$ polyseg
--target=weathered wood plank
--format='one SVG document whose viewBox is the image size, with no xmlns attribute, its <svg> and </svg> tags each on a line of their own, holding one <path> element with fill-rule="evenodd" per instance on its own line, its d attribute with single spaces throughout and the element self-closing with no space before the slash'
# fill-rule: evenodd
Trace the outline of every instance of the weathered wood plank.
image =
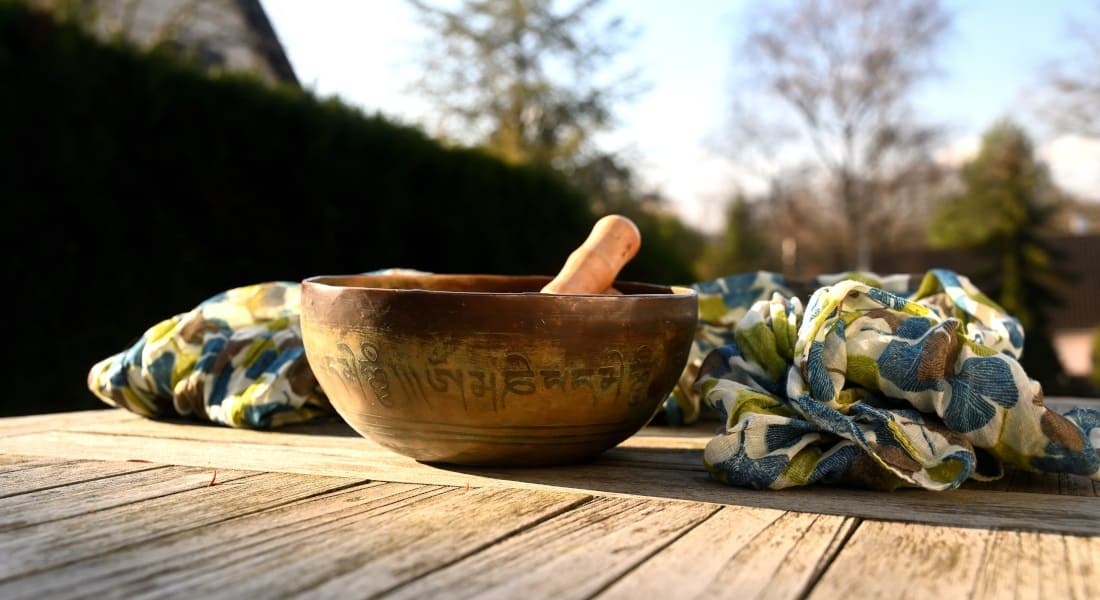
<svg viewBox="0 0 1100 600">
<path fill-rule="evenodd" d="M 588 500 L 587 496 L 554 492 L 536 492 L 525 490 L 460 489 L 431 501 L 410 506 L 406 509 L 371 518 L 369 525 L 372 534 L 368 539 L 346 534 L 322 544 L 312 538 L 305 542 L 318 553 L 323 553 L 330 568 L 302 572 L 293 593 L 319 598 L 345 598 L 349 589 L 363 597 L 372 596 L 401 583 L 417 579 L 463 557 L 497 547 L 501 542 L 532 526 L 562 513 L 572 514 L 572 509 Z M 234 595 L 251 592 L 262 593 L 264 588 L 256 582 L 240 582 L 245 585 L 234 586 Z M 237 578 L 230 575 L 229 579 L 214 579 L 198 590 L 220 590 Z M 291 560 L 298 550 L 289 547 Z M 266 565 L 269 556 L 261 557 Z"/>
<path fill-rule="evenodd" d="M 24 574 L 48 570 L 89 557 L 112 552 L 127 546 L 148 541 L 173 532 L 199 528 L 235 517 L 265 510 L 296 500 L 355 484 L 356 480 L 287 474 L 263 473 L 219 485 L 208 486 L 209 479 L 196 478 L 194 489 L 56 520 L 0 532 L 0 580 Z M 43 519 L 31 506 L 18 517 L 33 522 Z M 167 468 L 184 472 L 188 478 L 195 478 L 190 469 Z"/>
<path fill-rule="evenodd" d="M 8 473 L 48 465 L 62 464 L 68 462 L 73 462 L 69 459 L 61 458 L 53 458 L 37 456 L 0 454 L 0 473 Z"/>
<path fill-rule="evenodd" d="M 837 552 L 856 522 L 847 518 L 741 507 L 725 507 L 717 513 L 609 587 L 599 598 L 631 600 L 639 598 L 686 598 L 729 597 L 734 589 L 738 597 L 769 598 L 798 598 L 809 589 Z"/>
<path fill-rule="evenodd" d="M 308 474 L 358 476 L 368 470 L 376 473 L 406 470 L 452 472 L 427 466 L 378 446 L 363 438 L 350 438 L 339 444 L 308 446 L 281 443 L 282 438 L 276 434 L 267 434 L 262 443 L 234 441 L 233 433 L 240 433 L 247 439 L 262 432 L 224 430 L 228 437 L 215 440 L 204 439 L 203 431 L 212 427 L 179 425 L 173 437 L 75 432 L 47 432 L 7 438 L 0 447 L 0 451 L 66 458 L 78 457 L 100 460 L 149 460 L 157 463 L 263 471 L 270 470 Z M 426 481 L 422 483 L 464 485 L 471 477 L 454 475 L 446 481 Z"/>
<path fill-rule="evenodd" d="M 977 574 L 993 534 L 990 530 L 945 527 L 882 521 L 863 521 L 808 596 L 810 600 L 844 598 L 970 598 L 975 587 Z M 988 596 L 976 596 L 982 598 L 995 598 Z"/>
<path fill-rule="evenodd" d="M 1066 555 L 1065 568 L 1072 592 L 1072 598 L 1081 599 L 1100 598 L 1100 537 L 1093 537 L 1071 536 L 1062 536 Z"/>
<path fill-rule="evenodd" d="M 1097 483 L 1085 478 L 1086 477 L 1067 474 L 1059 474 L 1058 478 L 1059 492 L 1060 495 L 1090 496 L 1098 496 L 1096 487 Z"/>
<path fill-rule="evenodd" d="M 1100 538 L 1026 532 L 941 527 L 885 522 L 863 522 L 813 590 L 810 598 L 860 597 L 941 598 L 967 597 L 988 599 L 1011 598 L 1096 598 L 1100 592 Z"/>
<path fill-rule="evenodd" d="M 0 598 L 39 598 L 136 597 L 143 594 L 162 595 L 166 588 L 179 585 L 195 572 L 208 570 L 262 553 L 271 546 L 292 546 L 304 539 L 315 538 L 323 539 L 343 533 L 367 539 L 371 535 L 368 529 L 358 527 L 356 519 L 397 510 L 404 506 L 455 489 L 436 486 L 371 482 L 287 503 L 273 508 L 215 522 L 203 527 L 177 531 L 155 539 L 128 545 L 106 553 L 90 556 L 59 569 L 40 571 L 0 582 Z M 281 576 L 267 579 L 269 597 L 282 587 Z M 306 554 L 299 558 L 308 565 L 313 559 Z"/>
<path fill-rule="evenodd" d="M 1095 497 L 1092 481 L 1084 476 L 1061 473 L 1039 473 L 1027 471 L 1018 468 L 1008 467 L 1005 472 L 1005 476 L 998 480 L 985 482 L 972 480 L 965 482 L 962 488 L 970 490 L 1023 492 L 1030 493 Z"/>
<path fill-rule="evenodd" d="M 182 437 L 186 439 L 228 443 L 276 444 L 311 449 L 322 448 L 344 450 L 353 446 L 374 453 L 393 454 L 369 440 L 357 441 L 361 437 L 341 421 L 284 428 L 278 432 L 238 430 L 222 427 L 156 421 L 135 417 L 125 421 L 115 421 L 103 424 L 81 424 L 70 429 L 74 431 L 146 436 L 159 439 Z M 649 427 L 600 456 L 593 464 L 612 467 L 667 469 L 704 473 L 701 456 L 702 450 L 713 435 L 714 424 L 698 424 L 691 427 Z M 1009 468 L 1004 479 L 992 482 L 966 482 L 964 489 L 1024 492 L 1062 495 L 1097 496 L 1092 481 L 1082 476 L 1064 474 L 1038 473 Z M 460 485 L 454 481 L 438 481 L 447 485 Z"/>
<path fill-rule="evenodd" d="M 180 421 L 152 420 L 122 409 L 104 408 L 103 409 L 0 418 L 0 438 L 10 435 L 22 435 L 43 431 L 120 431 L 115 425 L 120 425 L 136 433 L 156 431 L 159 435 L 167 433 L 171 428 L 201 426 L 208 430 L 210 436 L 222 436 L 239 441 L 252 441 L 235 435 L 257 434 L 262 437 L 280 433 L 285 438 L 282 443 L 294 444 L 297 439 L 305 438 L 360 437 L 339 418 L 311 424 L 289 426 L 270 431 L 250 431 L 209 424 L 205 425 Z M 679 427 L 656 425 L 643 428 L 633 437 L 623 442 L 620 447 L 629 448 L 638 445 L 649 448 L 657 446 L 670 449 L 702 449 L 715 434 L 720 426 L 718 422 L 705 421 L 688 426 Z M 1064 412 L 1078 406 L 1090 407 L 1100 409 L 1100 398 L 1048 397 L 1043 400 L 1047 406 L 1059 412 Z M 154 429 L 147 431 L 143 430 L 144 425 L 151 425 Z M 318 441 L 314 440 L 306 444 L 314 447 Z M 0 442 L 0 453 L 4 449 Z"/>
<path fill-rule="evenodd" d="M 1100 588 L 1089 582 L 1097 579 L 1095 575 L 1100 564 L 1088 564 L 1092 559 L 1088 555 L 1081 556 L 1078 552 L 1088 548 L 1069 544 L 1063 535 L 1027 532 L 998 531 L 993 533 L 979 569 L 974 596 L 981 598 L 1093 598 Z M 1075 538 L 1079 540 L 1089 540 L 1100 545 L 1100 538 Z M 1075 594 L 1075 592 L 1091 592 L 1093 596 Z M 1075 573 L 1073 562 L 1078 561 Z"/>
<path fill-rule="evenodd" d="M 352 446 L 377 452 L 392 454 L 369 440 L 365 440 L 342 421 L 337 419 L 310 424 L 290 426 L 270 431 L 241 430 L 217 425 L 146 419 L 123 410 L 75 413 L 65 430 L 168 439 L 182 439 L 213 442 L 291 446 L 311 449 L 330 448 L 345 450 Z M 600 456 L 595 462 L 599 464 L 630 467 L 664 468 L 703 472 L 702 450 L 715 433 L 717 423 L 706 422 L 684 427 L 654 426 L 644 428 L 631 438 Z M 1091 480 L 1077 475 L 1034 473 L 1009 467 L 1005 478 L 994 482 L 967 482 L 963 487 L 968 489 L 1025 492 L 1068 495 L 1096 495 Z M 1046 399 L 1055 409 L 1064 411 L 1074 406 L 1093 405 L 1100 407 L 1100 399 L 1055 397 Z M 99 420 L 94 418 L 97 414 L 113 418 Z"/>
<path fill-rule="evenodd" d="M 306 425 L 291 426 L 273 431 L 242 430 L 206 424 L 161 421 L 143 418 L 125 411 L 85 411 L 81 419 L 74 417 L 67 431 L 107 433 L 163 439 L 173 438 L 213 442 L 292 446 L 312 449 L 329 448 L 344 450 L 353 447 L 391 454 L 370 440 L 364 440 L 341 420 L 335 420 Z M 687 427 L 654 426 L 643 428 L 638 434 L 600 456 L 595 462 L 602 465 L 662 468 L 703 472 L 701 451 L 715 433 L 716 423 L 702 423 Z M 993 482 L 967 482 L 963 487 L 968 489 L 1025 492 L 1070 495 L 1096 495 L 1092 481 L 1077 475 L 1033 473 L 1010 468 L 1003 479 Z M 1100 405 L 1100 399 L 1048 398 L 1048 403 L 1066 403 L 1058 409 L 1085 404 Z M 101 422 L 92 417 L 97 415 L 118 417 Z"/>
<path fill-rule="evenodd" d="M 64 461 L 47 464 L 38 464 L 23 469 L 8 471 L 0 471 L 0 499 L 21 494 L 110 477 L 121 474 L 155 469 L 158 465 L 136 462 Z M 4 510 L 4 503 L 0 500 L 0 511 Z"/>
<path fill-rule="evenodd" d="M 18 454 L 121 460 L 139 457 L 163 463 L 248 470 L 268 470 L 400 482 L 463 486 L 566 490 L 599 495 L 664 498 L 884 520 L 902 520 L 919 523 L 1100 535 L 1100 505 L 1094 497 L 968 489 L 939 492 L 911 490 L 890 493 L 820 486 L 772 492 L 751 490 L 719 484 L 699 471 L 651 465 L 648 447 L 620 448 L 613 462 L 602 457 L 590 463 L 549 468 L 494 469 L 422 464 L 387 450 L 365 438 L 350 438 L 330 447 L 286 446 L 277 443 L 279 436 L 271 434 L 265 443 L 210 442 L 186 437 L 166 438 L 75 432 L 47 432 L 3 439 L 4 448 Z M 195 426 L 179 426 L 177 436 L 188 436 Z M 635 461 L 627 453 L 636 453 L 643 457 Z"/>
<path fill-rule="evenodd" d="M 461 468 L 455 467 L 454 471 L 490 479 L 488 483 L 506 481 L 508 485 L 532 485 L 563 489 L 574 489 L 595 494 L 655 497 L 883 520 L 898 520 L 928 524 L 1032 530 L 1100 536 L 1100 503 L 1093 498 L 1016 492 L 957 490 L 946 492 L 908 490 L 890 493 L 838 487 L 818 486 L 777 491 L 757 491 L 720 484 L 699 473 L 682 470 L 608 467 L 598 462 L 565 468 L 512 470 Z M 391 473 L 377 477 L 384 480 L 401 475 Z"/>
<path fill-rule="evenodd" d="M 726 598 L 730 589 L 750 591 L 751 596 L 761 598 L 802 598 L 810 589 L 819 574 L 824 571 L 839 549 L 848 532 L 854 525 L 854 520 L 833 516 L 804 513 L 788 513 L 776 526 L 766 531 L 766 536 L 758 539 L 746 549 L 736 567 L 746 566 L 723 571 L 706 591 L 706 597 Z"/>
<path fill-rule="evenodd" d="M 62 519 L 195 489 L 220 483 L 229 484 L 246 477 L 255 477 L 258 473 L 251 471 L 226 470 L 215 473 L 209 469 L 189 467 L 159 467 L 150 469 L 148 464 L 140 471 L 123 472 L 113 477 L 103 477 L 79 480 L 85 468 L 94 473 L 96 462 L 79 462 L 63 465 L 55 471 L 78 480 L 65 486 L 47 486 L 36 491 L 0 498 L 0 515 L 18 515 L 15 520 L 0 523 L 0 533 L 8 533 L 19 528 Z"/>
<path fill-rule="evenodd" d="M 313 450 L 335 449 L 341 451 L 356 448 L 386 455 L 391 459 L 397 457 L 392 452 L 361 436 L 342 422 L 288 427 L 278 431 L 237 430 L 225 427 L 156 421 L 147 419 L 132 419 L 127 421 L 98 424 L 83 424 L 68 431 L 146 437 L 158 439 L 184 439 L 225 444 L 255 444 L 267 446 L 294 447 Z M 626 441 L 621 445 L 603 454 L 597 461 L 602 464 L 638 467 L 663 468 L 704 472 L 701 450 L 710 437 L 693 428 L 687 432 L 675 432 L 671 434 L 649 432 Z M 440 482 L 452 485 L 456 482 Z"/>
<path fill-rule="evenodd" d="M 997 489 L 885 493 L 825 487 L 772 492 L 744 490 L 711 482 L 694 462 L 706 437 L 647 431 L 588 464 L 542 469 L 478 469 L 417 464 L 354 434 L 295 433 L 261 432 L 157 422 L 126 414 L 110 423 L 82 416 L 58 429 L 0 437 L 0 463 L 18 466 L 16 480 L 46 487 L 0 500 L 0 521 L 14 516 L 0 538 L 0 598 L 172 595 L 305 595 L 323 597 L 385 593 L 400 596 L 566 596 L 728 596 L 728 591 L 781 598 L 801 597 L 821 578 L 813 596 L 877 595 L 1100 598 L 1100 509 L 1095 482 L 1061 476 L 1014 476 Z M 177 490 L 184 469 L 129 462 L 137 472 L 82 479 L 115 468 L 107 464 L 75 462 L 75 458 L 142 459 L 197 466 L 198 480 Z M 271 469 L 344 478 L 269 474 L 230 473 Z M 81 478 L 81 483 L 34 484 L 50 476 Z M 410 482 L 406 484 L 361 483 L 367 478 Z M 214 467 L 224 485 L 207 486 Z M 125 491 L 110 485 L 128 481 Z"/>
<path fill-rule="evenodd" d="M 236 443 L 290 446 L 314 449 L 323 448 L 343 449 L 358 445 L 386 451 L 372 441 L 364 439 L 342 421 L 285 427 L 277 431 L 242 430 L 218 426 L 135 418 L 105 423 L 84 422 L 70 427 L 66 431 L 148 437 L 160 439 L 179 438 L 224 443 Z M 636 436 L 623 442 L 620 446 L 605 453 L 601 458 L 603 462 L 633 464 L 702 471 L 701 451 L 714 432 L 697 428 L 678 429 L 663 427 L 645 429 Z"/>
<path fill-rule="evenodd" d="M 35 432 L 63 430 L 75 426 L 79 426 L 90 423 L 100 424 L 117 421 L 126 422 L 142 418 L 123 409 L 107 409 L 54 413 L 13 417 L 0 418 L 0 448 L 2 448 L 2 438 L 11 435 L 22 435 Z"/>
<path fill-rule="evenodd" d="M 598 498 L 576 509 L 516 535 L 440 570 L 415 579 L 408 578 L 404 585 L 387 591 L 387 596 L 398 598 L 462 598 L 499 597 L 587 598 L 604 588 L 714 513 L 717 507 L 700 504 L 621 498 Z M 322 597 L 337 597 L 341 590 L 357 589 L 369 579 L 369 571 L 331 581 L 316 590 Z"/>
<path fill-rule="evenodd" d="M 13 433 L 17 435 L 42 430 L 85 429 L 115 422 L 144 423 L 158 423 L 172 426 L 189 423 L 185 420 L 178 423 L 148 419 L 122 409 L 104 408 L 105 409 L 53 413 L 0 419 L 0 434 Z M 686 447 L 701 448 L 698 443 L 707 441 L 717 433 L 721 424 L 716 421 L 705 421 L 687 426 L 675 426 L 655 425 L 643 428 L 632 439 L 649 437 L 673 439 L 682 438 Z M 359 436 L 339 418 L 310 424 L 286 426 L 271 432 L 307 435 L 338 435 L 352 437 Z M 1045 406 L 1062 413 L 1076 407 L 1087 407 L 1100 409 L 1100 398 L 1090 398 L 1049 396 L 1044 399 Z M 212 429 L 234 431 L 227 427 L 211 425 Z"/>
<path fill-rule="evenodd" d="M 186 597 L 220 596 L 225 597 L 368 597 L 390 587 L 418 577 L 485 548 L 586 501 L 583 495 L 517 490 L 450 488 L 379 501 L 368 493 L 329 495 L 296 505 L 291 511 L 272 511 L 156 541 L 156 548 L 166 548 L 170 553 L 144 545 L 111 557 L 116 562 L 142 561 L 139 578 L 129 569 L 104 583 L 91 582 L 92 588 L 132 599 L 144 595 Z M 145 550 L 158 553 L 162 562 L 151 565 L 143 558 Z M 46 588 L 23 581 L 21 589 L 41 594 Z M 66 572 L 83 570 L 80 564 L 69 567 Z M 110 561 L 102 561 L 96 568 L 109 568 Z M 41 576 L 36 583 L 48 581 Z"/>
<path fill-rule="evenodd" d="M 142 418 L 135 415 L 126 419 L 101 423 L 90 421 L 72 424 L 66 431 L 134 436 L 162 439 L 184 439 L 223 443 L 235 443 L 320 448 L 345 448 L 364 439 L 342 421 L 330 421 L 308 425 L 286 427 L 276 430 L 259 430 L 241 429 L 207 423 L 194 423 L 182 421 L 167 421 Z"/>
</svg>

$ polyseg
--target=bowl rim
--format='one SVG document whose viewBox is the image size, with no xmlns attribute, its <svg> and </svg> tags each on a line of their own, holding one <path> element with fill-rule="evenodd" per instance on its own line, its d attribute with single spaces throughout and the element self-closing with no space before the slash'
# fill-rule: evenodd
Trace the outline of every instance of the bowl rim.
<svg viewBox="0 0 1100 600">
<path fill-rule="evenodd" d="M 615 294 L 587 293 L 579 294 L 547 293 L 536 291 L 513 292 L 495 291 L 440 290 L 415 287 L 380 287 L 352 283 L 357 280 L 391 278 L 428 279 L 456 279 L 469 278 L 487 281 L 528 281 L 535 287 L 541 288 L 537 283 L 545 284 L 554 278 L 549 275 L 520 275 L 453 273 L 388 273 L 384 274 L 366 273 L 348 273 L 344 274 L 320 274 L 307 277 L 301 280 L 303 287 L 316 287 L 324 289 L 365 290 L 401 294 L 426 293 L 449 296 L 478 297 L 526 297 L 530 296 L 566 298 L 683 298 L 698 297 L 698 291 L 686 285 L 670 285 L 628 280 L 615 280 L 612 287 L 640 288 L 638 292 Z"/>
</svg>

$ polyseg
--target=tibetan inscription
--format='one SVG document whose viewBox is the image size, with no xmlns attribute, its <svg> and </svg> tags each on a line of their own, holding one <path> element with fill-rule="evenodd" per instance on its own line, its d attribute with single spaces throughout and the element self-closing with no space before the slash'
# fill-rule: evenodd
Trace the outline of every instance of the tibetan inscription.
<svg viewBox="0 0 1100 600">
<path fill-rule="evenodd" d="M 324 367 L 347 385 L 358 387 L 368 397 L 387 407 L 402 399 L 432 404 L 432 399 L 446 396 L 460 399 L 465 411 L 490 409 L 495 412 L 507 409 L 509 403 L 544 392 L 580 393 L 595 405 L 600 402 L 625 403 L 633 406 L 645 401 L 650 375 L 654 367 L 654 352 L 647 346 L 640 346 L 628 352 L 613 348 L 606 349 L 593 360 L 564 360 L 562 364 L 534 364 L 526 354 L 508 350 L 493 368 L 473 368 L 453 365 L 444 352 L 433 352 L 426 362 L 390 358 L 374 344 L 364 343 L 356 350 L 346 343 L 338 343 L 335 354 L 325 357 Z"/>
<path fill-rule="evenodd" d="M 325 368 L 342 379 L 347 384 L 356 385 L 369 397 L 373 397 L 382 405 L 388 407 L 393 406 L 393 398 L 390 387 L 389 376 L 381 365 L 378 347 L 368 342 L 363 342 L 357 354 L 347 343 L 337 343 L 336 348 L 337 354 L 324 356 Z"/>
</svg>

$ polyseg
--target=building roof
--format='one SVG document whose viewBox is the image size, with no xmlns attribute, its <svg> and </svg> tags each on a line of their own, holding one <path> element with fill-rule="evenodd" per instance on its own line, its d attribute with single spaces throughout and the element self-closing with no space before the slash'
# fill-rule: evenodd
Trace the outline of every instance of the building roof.
<svg viewBox="0 0 1100 600">
<path fill-rule="evenodd" d="M 167 44 L 177 47 L 192 56 L 202 67 L 212 71 L 220 70 L 251 73 L 270 83 L 280 83 L 299 86 L 299 82 L 284 49 L 259 0 L 90 0 L 81 7 L 80 20 L 94 33 L 104 38 L 120 35 L 132 43 L 145 48 Z M 33 0 L 33 4 L 49 9 L 61 6 L 58 0 Z"/>
<path fill-rule="evenodd" d="M 1093 329 L 1100 326 L 1100 234 L 1085 235 L 1051 237 L 1047 239 L 1054 250 L 1063 256 L 1055 266 L 1068 272 L 1071 281 L 1060 290 L 1064 305 L 1051 308 L 1047 314 L 1054 330 Z M 879 252 L 874 258 L 873 270 L 878 273 L 922 273 L 933 268 L 945 268 L 970 277 L 979 288 L 986 290 L 991 289 L 996 282 L 989 279 L 997 275 L 982 275 L 989 268 L 987 263 L 973 253 L 957 250 L 941 250 L 920 249 L 889 252 L 885 251 Z"/>
<path fill-rule="evenodd" d="M 263 56 L 271 70 L 278 79 L 296 86 L 300 85 L 298 79 L 279 39 L 270 22 L 259 0 L 236 0 L 239 8 L 256 37 L 254 46 L 257 52 Z"/>
</svg>

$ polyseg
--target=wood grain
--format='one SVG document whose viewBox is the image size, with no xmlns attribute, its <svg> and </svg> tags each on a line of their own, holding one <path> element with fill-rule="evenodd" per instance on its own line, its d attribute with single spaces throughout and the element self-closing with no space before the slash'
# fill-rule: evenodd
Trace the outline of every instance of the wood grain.
<svg viewBox="0 0 1100 600">
<path fill-rule="evenodd" d="M 114 421 L 131 421 L 142 418 L 133 413 L 120 409 L 101 409 L 95 410 L 54 413 L 13 417 L 0 418 L 0 444 L 3 437 L 11 435 L 20 435 L 43 431 L 62 430 L 74 425 L 78 425 L 90 422 L 103 423 Z"/>
<path fill-rule="evenodd" d="M 67 518 L 188 491 L 218 483 L 227 484 L 243 478 L 257 476 L 257 472 L 226 470 L 215 473 L 211 470 L 191 467 L 174 467 L 141 465 L 142 470 L 117 472 L 111 477 L 83 478 L 84 472 L 96 472 L 96 462 L 81 461 L 50 468 L 59 478 L 75 480 L 71 484 L 62 486 L 45 486 L 41 489 L 13 495 L 0 499 L 0 514 L 21 515 L 16 521 L 5 523 L 2 529 L 6 532 L 14 529 Z M 97 463 L 110 465 L 119 463 Z"/>
<path fill-rule="evenodd" d="M 68 459 L 50 458 L 46 457 L 4 454 L 0 454 L 0 473 L 8 473 L 48 465 L 62 464 L 68 462 L 73 462 Z"/>
<path fill-rule="evenodd" d="M 274 473 L 261 473 L 252 475 L 225 473 L 234 480 L 209 487 L 210 474 L 177 466 L 143 473 L 168 478 L 175 476 L 178 491 L 108 508 L 98 508 L 111 503 L 109 496 L 99 498 L 96 504 L 86 509 L 75 503 L 64 509 L 56 505 L 48 511 L 38 512 L 37 506 L 24 506 L 18 514 L 6 509 L 2 514 L 15 516 L 11 527 L 0 532 L 0 580 L 20 575 L 54 568 L 92 556 L 111 552 L 132 544 L 145 542 L 176 531 L 199 528 L 234 517 L 259 511 L 355 483 L 349 479 Z M 133 491 L 121 489 L 105 480 L 98 480 L 93 483 L 133 499 Z"/>
<path fill-rule="evenodd" d="M 609 496 L 661 498 L 825 514 L 858 518 L 897 520 L 930 524 L 1100 535 L 1100 505 L 1094 496 L 1064 496 L 1059 477 L 1040 478 L 1035 486 L 1024 479 L 1025 492 L 1012 489 L 962 489 L 946 492 L 912 490 L 890 493 L 822 486 L 778 491 L 756 491 L 719 484 L 697 468 L 679 466 L 694 463 L 698 456 L 692 449 L 661 447 L 668 440 L 683 445 L 684 437 L 657 436 L 632 438 L 631 445 L 613 449 L 591 463 L 551 468 L 513 469 L 487 469 L 423 464 L 389 451 L 366 438 L 294 434 L 288 437 L 271 432 L 242 431 L 221 427 L 154 422 L 134 416 L 131 421 L 97 424 L 92 420 L 72 427 L 78 431 L 51 431 L 0 439 L 0 452 L 63 458 L 84 457 L 105 460 L 124 460 L 139 457 L 163 463 L 248 470 L 277 470 L 295 473 L 441 485 L 555 490 Z M 1092 484 L 1079 477 L 1081 487 Z"/>
<path fill-rule="evenodd" d="M 365 538 L 364 532 L 348 525 L 350 516 L 380 514 L 398 509 L 405 504 L 448 491 L 438 486 L 370 482 L 289 502 L 282 505 L 211 523 L 205 526 L 182 529 L 154 539 L 137 541 L 109 552 L 91 555 L 60 569 L 35 572 L 0 583 L 0 597 L 11 598 L 135 597 L 185 585 L 193 572 L 213 569 L 222 563 L 234 564 L 237 556 L 244 559 L 262 552 L 269 546 L 292 546 L 308 536 L 327 536 L 343 531 Z M 279 582 L 268 577 L 267 582 L 273 589 L 279 588 Z"/>
<path fill-rule="evenodd" d="M 150 463 L 107 461 L 60 461 L 43 464 L 34 464 L 22 469 L 7 471 L 0 471 L 0 499 L 35 491 L 60 488 L 74 484 L 135 472 L 158 468 Z M 0 500 L 0 511 L 4 510 L 4 502 Z M 67 494 L 71 489 L 58 493 Z"/>
<path fill-rule="evenodd" d="M 887 598 L 924 600 L 936 598 L 970 598 L 975 587 L 977 574 L 992 534 L 990 530 L 946 527 L 890 522 L 866 521 L 860 525 L 809 595 L 809 599 L 862 598 Z"/>
<path fill-rule="evenodd" d="M 1087 538 L 1026 532 L 996 531 L 991 537 L 977 575 L 977 583 L 974 593 L 975 597 L 1014 598 L 1096 598 L 1100 592 L 1100 538 Z"/>
<path fill-rule="evenodd" d="M 859 597 L 924 598 L 1095 598 L 1100 591 L 1100 538 L 1026 532 L 953 528 L 886 522 L 863 522 L 815 588 L 809 598 Z"/>
<path fill-rule="evenodd" d="M 691 598 L 728 597 L 734 589 L 738 597 L 797 598 L 808 590 L 840 549 L 843 542 L 856 525 L 854 519 L 742 507 L 724 507 L 705 522 L 689 532 L 600 594 L 600 598 L 628 600 L 647 597 L 666 598 L 680 597 Z"/>
<path fill-rule="evenodd" d="M 419 463 L 388 451 L 337 422 L 267 432 L 148 420 L 117 409 L 20 419 L 16 428 L 0 419 L 0 598 L 151 597 L 462 597 L 645 598 L 649 597 L 890 598 L 1100 598 L 1100 508 L 1096 482 L 1075 476 L 1013 472 L 1000 481 L 942 493 L 913 490 L 887 493 L 836 487 L 813 487 L 774 492 L 746 490 L 715 483 L 701 468 L 699 453 L 712 434 L 703 428 L 649 428 L 590 463 L 542 469 L 476 469 Z"/>
<path fill-rule="evenodd" d="M 1009 467 L 1002 478 L 994 481 L 984 482 L 971 480 L 964 483 L 962 489 L 970 490 L 997 491 L 1008 491 L 1045 494 L 1094 497 L 1097 495 L 1093 481 L 1081 476 L 1064 473 L 1041 473 L 1026 471 Z"/>
<path fill-rule="evenodd" d="M 1073 598 L 1087 599 L 1100 597 L 1100 538 L 1096 537 L 1073 536 L 1067 535 L 1063 537 L 1066 558 L 1065 567 Z"/>
<path fill-rule="evenodd" d="M 716 507 L 698 504 L 623 498 L 597 498 L 575 509 L 522 532 L 461 561 L 387 591 L 387 596 L 397 598 L 478 598 L 482 597 L 517 598 L 534 596 L 548 598 L 588 598 L 640 564 L 715 512 Z M 334 582 L 322 590 L 336 594 L 340 582 Z"/>
<path fill-rule="evenodd" d="M 486 490 L 386 484 L 349 493 L 328 494 L 279 510 L 273 510 L 179 534 L 114 555 L 111 561 L 96 561 L 93 569 L 76 565 L 68 571 L 80 570 L 93 588 L 132 599 L 144 595 L 188 597 L 271 597 L 275 588 L 280 596 L 337 597 L 366 597 L 477 552 L 587 500 L 580 495 L 512 490 Z M 57 588 L 45 578 L 21 582 L 21 591 L 39 593 Z M 105 583 L 99 571 L 118 563 L 134 565 Z M 145 556 L 150 551 L 157 558 L 152 562 Z"/>
<path fill-rule="evenodd" d="M 1095 497 L 1099 495 L 1098 485 L 1100 482 L 1094 482 L 1080 476 L 1065 474 L 1058 474 L 1058 494 L 1062 495 L 1091 496 Z"/>
</svg>

